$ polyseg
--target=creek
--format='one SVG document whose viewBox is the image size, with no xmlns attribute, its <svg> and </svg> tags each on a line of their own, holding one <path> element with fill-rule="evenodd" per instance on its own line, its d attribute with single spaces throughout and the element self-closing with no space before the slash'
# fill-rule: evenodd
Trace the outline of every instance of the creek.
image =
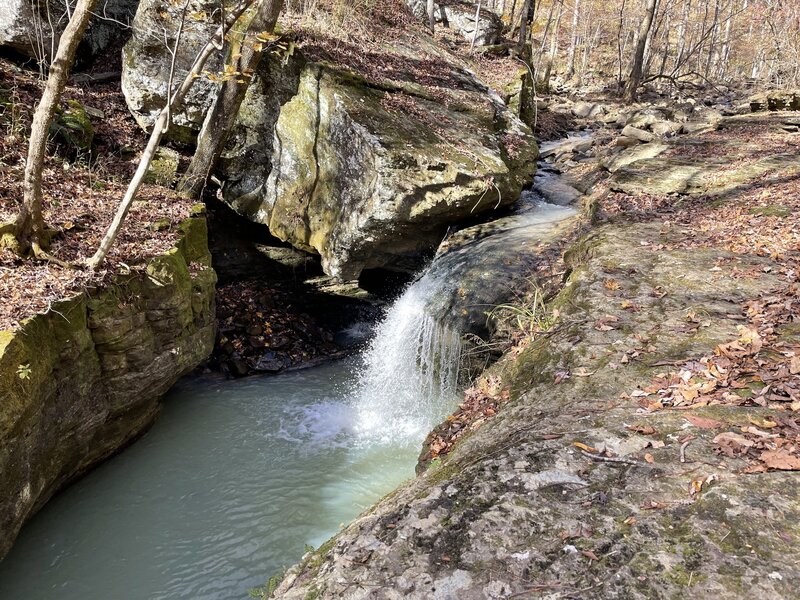
<svg viewBox="0 0 800 600">
<path fill-rule="evenodd" d="M 11 553 L 0 565 L 0 599 L 35 598 L 39 600 L 157 600 L 245 598 L 250 589 L 300 559 L 306 545 L 319 546 L 340 527 L 413 473 L 425 424 L 406 422 L 406 432 L 369 431 L 369 442 L 361 438 L 368 425 L 360 422 L 348 383 L 355 364 L 340 362 L 289 374 L 229 381 L 210 376 L 184 380 L 169 394 L 159 421 L 142 439 L 52 500 L 24 529 Z"/>
<path fill-rule="evenodd" d="M 316 547 L 412 474 L 426 434 L 457 406 L 461 336 L 466 325 L 453 316 L 467 314 L 467 308 L 486 313 L 482 295 L 464 297 L 471 305 L 458 305 L 459 284 L 497 293 L 509 256 L 520 258 L 524 241 L 547 235 L 557 223 L 575 214 L 573 209 L 541 204 L 541 196 L 527 193 L 517 214 L 502 219 L 490 232 L 443 255 L 393 303 L 361 356 L 285 375 L 229 381 L 211 375 L 186 378 L 166 397 L 161 418 L 141 440 L 58 495 L 26 525 L 9 555 L 0 565 L 0 600 L 32 598 L 39 600 L 223 600 L 247 597 L 247 592 L 299 560 L 308 545 Z"/>
</svg>

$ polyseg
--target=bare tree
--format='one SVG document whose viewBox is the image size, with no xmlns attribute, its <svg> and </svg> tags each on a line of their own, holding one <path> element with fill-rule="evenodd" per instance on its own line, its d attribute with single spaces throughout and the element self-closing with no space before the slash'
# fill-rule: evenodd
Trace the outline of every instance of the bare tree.
<svg viewBox="0 0 800 600">
<path fill-rule="evenodd" d="M 427 0 L 427 4 L 426 9 L 428 19 L 428 23 L 431 33 L 435 33 L 435 24 L 436 20 L 435 15 L 435 0 Z"/>
<path fill-rule="evenodd" d="M 482 6 L 482 0 L 478 0 L 474 22 L 474 27 L 472 36 L 471 40 L 471 44 L 470 51 L 474 51 L 475 46 L 477 37 L 480 27 L 480 14 Z"/>
<path fill-rule="evenodd" d="M 211 172 L 218 162 L 237 117 L 252 77 L 262 58 L 261 46 L 273 32 L 283 5 L 283 0 L 260 0 L 256 11 L 245 32 L 243 38 L 232 44 L 229 54 L 231 61 L 225 70 L 233 75 L 224 77 L 214 103 L 207 116 L 199 136 L 195 153 L 179 188 L 181 192 L 191 197 L 200 197 Z"/>
<path fill-rule="evenodd" d="M 521 48 L 526 44 L 529 31 L 534 19 L 535 4 L 534 0 L 525 0 L 522 12 L 518 46 Z"/>
<path fill-rule="evenodd" d="M 579 34 L 580 4 L 580 0 L 574 0 L 572 26 L 571 39 L 568 53 L 566 78 L 571 79 L 575 73 L 575 64 L 576 52 Z"/>
<path fill-rule="evenodd" d="M 15 223 L 15 236 L 23 253 L 32 251 L 35 256 L 40 257 L 45 255 L 42 246 L 44 230 L 44 223 L 42 211 L 42 175 L 49 131 L 74 61 L 77 48 L 87 28 L 97 0 L 79 0 L 67 26 L 60 38 L 54 60 L 50 67 L 47 82 L 41 99 L 34 114 L 23 182 L 23 203 Z"/>
<path fill-rule="evenodd" d="M 640 26 L 638 38 L 634 54 L 633 62 L 629 79 L 626 86 L 625 95 L 626 99 L 631 102 L 636 100 L 638 88 L 641 83 L 643 76 L 644 56 L 654 17 L 657 6 L 658 0 L 645 0 L 645 16 Z"/>
<path fill-rule="evenodd" d="M 186 77 L 174 94 L 169 94 L 167 104 L 161 111 L 155 121 L 151 135 L 140 159 L 139 164 L 113 219 L 96 253 L 87 261 L 87 265 L 95 271 L 99 268 L 113 244 L 135 199 L 163 136 L 169 126 L 172 114 L 181 107 L 186 96 L 202 71 L 205 64 L 212 54 L 221 48 L 229 30 L 251 4 L 254 0 L 243 0 L 233 11 L 227 12 L 222 23 L 211 38 L 197 55 Z M 167 92 L 171 92 L 172 82 L 172 74 L 170 74 L 170 84 Z M 176 41 L 176 49 L 181 36 L 179 31 Z M 173 73 L 175 54 L 173 50 Z"/>
</svg>

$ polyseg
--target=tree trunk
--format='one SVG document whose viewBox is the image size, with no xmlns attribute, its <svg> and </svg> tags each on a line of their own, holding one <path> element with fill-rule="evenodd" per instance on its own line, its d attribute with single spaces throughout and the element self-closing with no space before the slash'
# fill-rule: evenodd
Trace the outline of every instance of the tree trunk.
<svg viewBox="0 0 800 600">
<path fill-rule="evenodd" d="M 429 28 L 432 34 L 435 32 L 435 0 L 427 0 L 427 13 Z"/>
<path fill-rule="evenodd" d="M 180 184 L 179 189 L 182 193 L 194 198 L 200 197 L 210 174 L 218 162 L 237 117 L 252 77 L 260 62 L 263 54 L 256 45 L 256 35 L 273 32 L 282 8 L 283 0 L 260 0 L 256 13 L 246 28 L 243 38 L 233 43 L 229 54 L 231 61 L 227 69 L 243 75 L 226 78 L 221 85 L 214 103 L 207 116 L 197 142 L 197 148 L 185 175 Z"/>
<path fill-rule="evenodd" d="M 645 0 L 645 17 L 640 26 L 630 77 L 627 83 L 625 96 L 628 101 L 632 102 L 636 100 L 638 88 L 641 82 L 643 75 L 644 56 L 657 5 L 657 0 Z"/>
<path fill-rule="evenodd" d="M 520 30 L 519 40 L 518 44 L 520 48 L 524 47 L 527 41 L 528 33 L 532 25 L 533 19 L 534 18 L 535 4 L 534 0 L 525 0 L 525 1 L 522 11 L 522 16 Z"/>
<path fill-rule="evenodd" d="M 574 75 L 575 71 L 575 61 L 577 45 L 579 33 L 580 4 L 580 0 L 575 0 L 573 10 L 572 28 L 571 39 L 567 61 L 567 71 L 565 76 L 567 80 L 571 79 Z"/>
<path fill-rule="evenodd" d="M 560 0 L 553 33 L 551 38 L 548 59 L 545 69 L 545 72 L 541 78 L 542 82 L 549 86 L 549 82 L 551 73 L 555 66 L 558 50 L 560 27 L 564 4 L 563 0 Z"/>
<path fill-rule="evenodd" d="M 480 27 L 480 14 L 482 6 L 482 0 L 478 0 L 475 17 L 474 24 L 474 28 L 472 36 L 471 43 L 470 52 L 474 51 L 475 44 Z"/>
<path fill-rule="evenodd" d="M 682 13 L 677 32 L 677 46 L 674 70 L 677 71 L 682 64 L 687 44 L 686 35 L 687 37 L 687 29 L 689 25 L 689 18 L 691 7 L 691 0 L 686 0 L 683 5 Z"/>
<path fill-rule="evenodd" d="M 625 18 L 625 10 L 626 0 L 621 0 L 618 16 L 617 40 L 617 82 L 618 90 L 622 89 L 623 57 L 624 50 L 623 37 Z"/>
<path fill-rule="evenodd" d="M 733 1 L 730 2 L 730 10 L 728 18 L 725 24 L 725 28 L 722 48 L 720 65 L 718 75 L 719 79 L 724 81 L 727 74 L 730 58 L 731 35 L 732 25 L 735 15 L 736 3 Z"/>
<path fill-rule="evenodd" d="M 74 61 L 77 48 L 89 23 L 97 0 L 79 0 L 68 24 L 60 38 L 54 60 L 51 64 L 47 81 L 42 97 L 34 113 L 24 176 L 23 187 L 23 203 L 15 223 L 15 235 L 22 251 L 33 250 L 34 254 L 40 254 L 44 225 L 42 210 L 42 175 L 49 131 L 61 98 L 69 73 Z"/>
<path fill-rule="evenodd" d="M 221 47 L 230 28 L 252 3 L 252 0 L 243 0 L 234 11 L 226 13 L 225 19 L 208 42 L 197 55 L 186 77 L 167 105 L 162 109 L 157 118 L 147 145 L 142 154 L 139 164 L 113 219 L 96 253 L 87 262 L 87 266 L 96 271 L 104 260 L 118 234 L 142 183 L 162 138 L 168 127 L 171 115 L 175 110 L 179 109 L 210 56 Z"/>
<path fill-rule="evenodd" d="M 550 32 L 557 0 L 554 0 L 550 7 L 542 36 L 541 43 L 534 61 L 534 67 L 536 72 L 538 72 L 540 67 L 542 58 L 548 39 Z"/>
</svg>

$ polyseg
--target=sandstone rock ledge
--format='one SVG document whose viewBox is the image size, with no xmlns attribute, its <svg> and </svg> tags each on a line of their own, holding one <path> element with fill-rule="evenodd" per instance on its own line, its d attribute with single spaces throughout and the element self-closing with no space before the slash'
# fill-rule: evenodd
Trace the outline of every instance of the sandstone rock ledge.
<svg viewBox="0 0 800 600">
<path fill-rule="evenodd" d="M 569 252 L 572 274 L 555 304 L 561 312 L 560 324 L 497 371 L 510 385 L 511 401 L 499 414 L 461 442 L 449 456 L 385 498 L 284 576 L 273 597 L 289 599 L 340 598 L 450 598 L 462 600 L 493 598 L 794 598 L 800 582 L 800 543 L 796 526 L 800 513 L 800 494 L 795 473 L 740 474 L 743 461 L 715 454 L 712 440 L 719 431 L 695 426 L 686 416 L 712 418 L 729 429 L 772 415 L 770 408 L 722 406 L 648 412 L 640 407 L 635 392 L 673 364 L 712 352 L 717 345 L 736 337 L 741 303 L 778 284 L 777 276 L 763 271 L 768 259 L 736 255 L 717 249 L 670 249 L 671 231 L 658 223 L 603 225 Z M 613 461 L 584 451 L 574 442 L 613 451 Z M 607 282 L 613 278 L 634 310 L 626 310 Z M 687 311 L 702 313 L 703 327 L 686 327 Z M 797 330 L 783 331 L 787 343 L 798 344 Z M 735 270 L 712 269 L 718 261 L 733 262 Z M 707 481 L 693 493 L 692 481 Z"/>
<path fill-rule="evenodd" d="M 49 311 L 26 320 L 18 330 L 0 332 L 0 534 L 0 559 L 8 552 L 21 526 L 59 489 L 101 461 L 116 453 L 148 428 L 158 413 L 160 397 L 182 376 L 206 359 L 213 349 L 215 333 L 214 308 L 215 277 L 208 248 L 205 216 L 194 216 L 181 225 L 183 236 L 175 248 L 150 262 L 145 271 L 120 277 L 114 286 L 68 299 L 53 306 Z"/>
</svg>

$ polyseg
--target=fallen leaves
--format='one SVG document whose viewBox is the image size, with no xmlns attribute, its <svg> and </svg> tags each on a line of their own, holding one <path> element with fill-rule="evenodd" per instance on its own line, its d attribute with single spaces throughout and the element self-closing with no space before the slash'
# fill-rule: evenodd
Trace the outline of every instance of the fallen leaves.
<svg viewBox="0 0 800 600">
<path fill-rule="evenodd" d="M 627 425 L 625 429 L 644 435 L 652 435 L 656 433 L 656 429 L 649 425 Z"/>
<path fill-rule="evenodd" d="M 603 332 L 607 332 L 616 329 L 615 325 L 619 324 L 619 317 L 612 315 L 607 315 L 595 321 L 594 328 L 595 330 Z"/>
<path fill-rule="evenodd" d="M 719 447 L 721 453 L 729 457 L 734 457 L 746 454 L 749 448 L 753 447 L 754 442 L 739 434 L 731 432 L 726 432 L 716 436 L 712 442 Z"/>
<path fill-rule="evenodd" d="M 342 350 L 333 343 L 333 333 L 322 324 L 322 320 L 313 315 L 319 310 L 294 285 L 262 280 L 248 280 L 217 286 L 217 317 L 219 325 L 219 337 L 213 355 L 212 365 L 234 376 L 240 376 L 260 372 L 277 372 L 323 356 L 332 356 Z"/>
<path fill-rule="evenodd" d="M 667 504 L 662 502 L 651 500 L 641 505 L 640 508 L 643 510 L 661 510 L 667 508 Z"/>
<path fill-rule="evenodd" d="M 795 375 L 800 374 L 800 355 L 794 355 L 790 360 L 789 366 L 789 370 L 790 374 Z"/>
<path fill-rule="evenodd" d="M 598 453 L 599 449 L 588 445 L 581 442 L 575 441 L 572 445 L 586 452 L 593 453 Z"/>
<path fill-rule="evenodd" d="M 778 470 L 789 470 L 791 471 L 800 470 L 800 457 L 783 448 L 766 451 L 760 454 L 759 458 L 768 468 Z"/>
<path fill-rule="evenodd" d="M 449 416 L 429 434 L 423 445 L 426 450 L 421 461 L 432 460 L 450 452 L 457 441 L 464 435 L 481 427 L 484 422 L 497 414 L 510 398 L 510 391 L 505 387 L 502 379 L 496 375 L 487 375 L 480 378 L 469 388 L 464 392 L 464 399 L 455 412 Z M 544 440 L 559 439 L 564 434 L 545 434 L 539 437 Z"/>
<path fill-rule="evenodd" d="M 750 464 L 741 469 L 742 473 L 761 473 L 770 469 L 777 470 L 800 470 L 800 425 L 792 418 L 780 416 L 758 419 L 749 416 L 748 420 L 762 426 L 768 426 L 766 431 L 754 425 L 741 425 L 738 432 L 730 431 L 719 434 L 712 440 L 717 453 L 732 458 L 743 458 L 761 463 Z"/>
<path fill-rule="evenodd" d="M 711 482 L 718 481 L 719 477 L 717 474 L 712 474 L 707 476 L 702 476 L 691 481 L 688 487 L 689 496 L 694 497 L 700 494 L 706 486 L 707 487 Z"/>
<path fill-rule="evenodd" d="M 58 232 L 49 250 L 53 256 L 67 263 L 73 263 L 94 253 L 114 214 L 137 164 L 121 149 L 144 147 L 146 139 L 131 115 L 116 83 L 80 88 L 70 85 L 65 89 L 64 100 L 79 100 L 84 104 L 103 107 L 104 118 L 93 118 L 96 145 L 94 158 L 89 162 L 78 160 L 71 162 L 57 153 L 48 154 L 43 171 L 43 209 L 46 223 Z M 16 328 L 25 318 L 47 310 L 57 301 L 95 287 L 110 284 L 117 273 L 143 269 L 146 261 L 171 249 L 179 238 L 178 223 L 189 217 L 194 200 L 182 197 L 172 190 L 154 185 L 144 185 L 102 269 L 98 272 L 62 268 L 51 262 L 21 260 L 11 251 L 0 249 L 0 330 Z M 26 146 L 21 137 L 0 135 L 0 222 L 13 221 L 21 199 Z M 12 67 L 3 58 L 0 64 L 0 90 L 14 89 L 20 129 L 27 131 L 34 107 L 41 94 L 41 84 L 35 72 Z M 5 131 L 9 124 L 4 118 L 0 102 L 0 130 Z M 165 222 L 167 226 L 156 232 L 150 225 L 155 222 Z"/>
</svg>

